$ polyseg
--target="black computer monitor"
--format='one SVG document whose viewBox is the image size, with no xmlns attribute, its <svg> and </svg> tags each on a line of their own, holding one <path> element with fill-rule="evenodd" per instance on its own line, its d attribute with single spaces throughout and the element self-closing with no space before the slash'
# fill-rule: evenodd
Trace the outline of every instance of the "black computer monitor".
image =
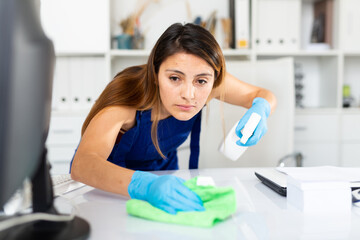
<svg viewBox="0 0 360 240">
<path fill-rule="evenodd" d="M 46 150 L 45 143 L 49 128 L 53 72 L 55 59 L 53 43 L 45 36 L 41 26 L 39 14 L 39 0 L 0 0 L 0 7 L 0 208 L 7 202 L 17 189 L 21 187 L 25 179 L 32 179 L 33 212 L 26 217 L 40 213 L 52 214 L 53 218 L 65 216 L 58 213 L 53 204 L 53 194 L 48 162 L 46 158 Z M 1 215 L 0 224 L 0 239 L 69 239 L 74 238 L 79 239 L 86 238 L 89 234 L 89 226 L 87 222 L 77 216 L 67 220 L 59 218 L 54 221 L 40 219 L 12 225 L 8 228 L 4 228 L 11 218 L 13 223 L 20 222 L 25 219 L 24 215 L 10 216 Z"/>
</svg>

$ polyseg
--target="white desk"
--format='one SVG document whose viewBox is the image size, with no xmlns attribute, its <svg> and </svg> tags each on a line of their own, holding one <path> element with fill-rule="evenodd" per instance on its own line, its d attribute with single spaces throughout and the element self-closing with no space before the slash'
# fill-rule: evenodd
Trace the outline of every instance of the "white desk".
<svg viewBox="0 0 360 240">
<path fill-rule="evenodd" d="M 65 200 L 75 205 L 76 214 L 88 220 L 91 225 L 91 239 L 178 239 L 218 239 L 222 240 L 229 239 L 317 239 L 360 239 L 360 208 L 354 206 L 350 215 L 340 216 L 333 216 L 329 208 L 329 215 L 315 216 L 305 215 L 287 203 L 286 198 L 279 195 L 261 183 L 254 174 L 255 168 L 239 168 L 235 169 L 207 169 L 154 172 L 158 174 L 172 174 L 187 179 L 200 175 L 213 177 L 216 186 L 232 186 L 236 190 L 238 206 L 237 212 L 224 222 L 219 223 L 212 228 L 200 228 L 155 222 L 130 216 L 126 212 L 125 204 L 128 199 L 117 195 L 104 192 L 87 186 L 65 195 L 56 201 L 60 211 Z"/>
</svg>

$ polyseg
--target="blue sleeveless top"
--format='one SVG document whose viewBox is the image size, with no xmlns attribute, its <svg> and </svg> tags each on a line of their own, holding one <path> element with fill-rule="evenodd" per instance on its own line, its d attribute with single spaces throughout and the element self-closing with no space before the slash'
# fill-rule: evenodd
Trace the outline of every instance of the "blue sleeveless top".
<svg viewBox="0 0 360 240">
<path fill-rule="evenodd" d="M 158 126 L 158 140 L 159 146 L 166 159 L 163 159 L 157 151 L 151 139 L 151 110 L 144 111 L 137 111 L 136 116 L 136 121 L 135 126 L 122 135 L 119 143 L 115 144 L 111 153 L 107 160 L 120 166 L 135 170 L 174 170 L 178 169 L 177 149 L 187 138 L 192 131 L 191 142 L 191 152 L 189 164 L 189 168 L 197 168 L 198 164 L 199 148 L 199 140 L 201 117 L 201 111 L 191 119 L 187 121 L 182 121 L 178 120 L 172 116 L 168 118 L 159 121 Z"/>
<path fill-rule="evenodd" d="M 191 132 L 191 141 L 190 146 L 191 152 L 189 162 L 189 168 L 194 169 L 198 168 L 199 147 L 199 140 L 201 124 L 201 111 L 188 121 L 182 121 L 178 120 L 172 116 L 168 118 L 159 121 L 158 126 L 158 140 L 159 146 L 166 159 L 163 159 L 157 151 L 151 139 L 151 110 L 144 111 L 136 111 L 136 122 L 134 127 L 124 133 L 121 137 L 120 141 L 114 145 L 111 153 L 108 158 L 109 161 L 119 166 L 134 170 L 150 171 L 161 170 L 177 170 L 178 168 L 177 148 L 186 140 Z M 72 160 L 71 162 L 70 169 L 71 170 Z"/>
</svg>

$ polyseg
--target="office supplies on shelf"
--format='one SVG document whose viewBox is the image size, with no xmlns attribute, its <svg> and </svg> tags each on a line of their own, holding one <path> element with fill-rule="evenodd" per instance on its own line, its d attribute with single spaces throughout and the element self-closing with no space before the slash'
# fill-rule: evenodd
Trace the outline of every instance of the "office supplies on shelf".
<svg viewBox="0 0 360 240">
<path fill-rule="evenodd" d="M 235 17 L 235 0 L 229 0 L 229 16 L 231 20 L 231 33 L 230 48 L 236 48 L 236 40 L 235 35 L 236 29 L 235 24 L 234 24 L 236 20 Z"/>
<path fill-rule="evenodd" d="M 250 32 L 249 30 L 250 26 L 249 21 L 250 23 L 250 13 L 249 0 L 235 0 L 235 18 L 234 22 L 235 26 L 235 33 L 234 31 L 236 43 L 235 47 L 239 49 L 245 49 L 249 48 L 250 36 Z"/>
<path fill-rule="evenodd" d="M 333 0 L 321 0 L 323 1 L 318 1 L 314 3 L 314 19 L 311 37 L 311 43 L 324 43 L 328 45 L 330 47 L 332 46 L 332 42 L 333 8 Z"/>
</svg>

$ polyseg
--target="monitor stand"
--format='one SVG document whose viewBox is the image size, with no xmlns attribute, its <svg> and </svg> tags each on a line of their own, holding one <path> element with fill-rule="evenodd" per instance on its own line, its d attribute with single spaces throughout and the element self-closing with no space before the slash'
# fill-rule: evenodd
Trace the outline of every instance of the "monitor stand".
<svg viewBox="0 0 360 240">
<path fill-rule="evenodd" d="M 0 232 L 0 239 L 19 239 L 23 240 L 32 239 L 44 239 L 48 240 L 59 239 L 75 239 L 79 240 L 88 238 L 90 233 L 90 226 L 87 221 L 79 217 L 75 216 L 71 221 L 56 222 L 46 221 L 36 221 L 18 225 Z M 53 190 L 50 173 L 50 165 L 47 163 L 46 156 L 47 151 L 45 147 L 44 149 L 38 169 L 32 179 L 32 191 L 33 213 L 46 213 L 60 215 L 57 211 L 53 204 Z M 19 216 L 11 216 L 10 218 L 15 219 Z"/>
</svg>

